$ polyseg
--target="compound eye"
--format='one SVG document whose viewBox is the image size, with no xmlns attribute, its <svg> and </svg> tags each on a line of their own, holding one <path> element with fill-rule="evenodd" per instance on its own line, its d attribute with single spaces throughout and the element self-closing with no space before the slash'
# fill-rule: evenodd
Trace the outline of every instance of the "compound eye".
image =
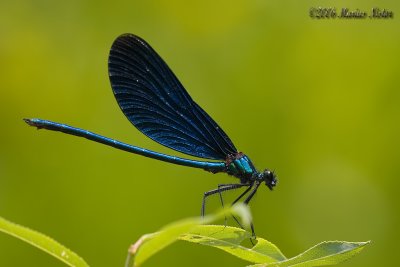
<svg viewBox="0 0 400 267">
<path fill-rule="evenodd" d="M 268 177 L 272 175 L 270 174 L 272 174 L 270 170 L 266 169 L 264 172 L 264 176 Z"/>
</svg>

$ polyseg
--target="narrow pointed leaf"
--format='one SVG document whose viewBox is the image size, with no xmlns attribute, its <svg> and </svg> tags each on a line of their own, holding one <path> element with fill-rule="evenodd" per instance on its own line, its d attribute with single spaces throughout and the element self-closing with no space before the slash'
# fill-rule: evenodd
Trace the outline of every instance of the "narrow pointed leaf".
<svg viewBox="0 0 400 267">
<path fill-rule="evenodd" d="M 199 217 L 191 218 L 182 220 L 168 225 L 160 230 L 160 231 L 150 235 L 146 235 L 146 239 L 142 241 L 138 247 L 132 246 L 136 249 L 130 251 L 131 254 L 136 254 L 132 261 L 135 266 L 141 266 L 146 260 L 159 251 L 176 241 L 180 236 L 189 232 L 197 226 L 201 224 L 206 224 L 220 219 L 229 214 L 233 214 L 241 218 L 245 218 L 244 223 L 251 221 L 248 217 L 250 216 L 248 209 L 248 207 L 243 204 L 239 203 L 214 215 L 210 215 L 203 218 Z"/>
<path fill-rule="evenodd" d="M 285 261 L 267 264 L 261 264 L 251 265 L 251 267 L 267 267 L 280 266 L 278 267 L 289 266 L 304 267 L 317 266 L 334 265 L 349 259 L 361 251 L 369 242 L 357 242 L 335 241 L 325 241 L 320 243 L 300 254 L 296 256 Z"/>
<path fill-rule="evenodd" d="M 240 228 L 216 225 L 202 225 L 196 227 L 190 231 L 190 233 L 183 235 L 178 239 L 198 244 L 215 247 L 231 254 L 244 260 L 255 263 L 269 263 L 286 260 L 286 258 L 276 246 L 265 239 L 257 238 L 257 243 L 252 249 L 241 245 L 242 241 L 251 237 L 250 233 Z"/>
<path fill-rule="evenodd" d="M 0 231 L 17 238 L 31 245 L 36 247 L 45 252 L 53 256 L 59 260 L 63 262 L 69 266 L 84 267 L 88 267 L 89 266 L 82 258 L 72 251 L 51 238 L 41 233 L 11 222 L 4 219 L 5 218 L 0 217 Z"/>
</svg>

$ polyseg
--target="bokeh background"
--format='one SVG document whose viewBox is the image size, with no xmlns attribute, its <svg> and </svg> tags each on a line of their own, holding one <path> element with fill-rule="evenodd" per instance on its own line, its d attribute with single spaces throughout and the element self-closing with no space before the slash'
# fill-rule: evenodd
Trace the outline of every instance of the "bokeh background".
<svg viewBox="0 0 400 267">
<path fill-rule="evenodd" d="M 275 169 L 279 177 L 279 185 L 272 193 L 262 187 L 251 204 L 257 234 L 278 245 L 287 256 L 294 256 L 322 240 L 374 241 L 362 253 L 341 266 L 395 266 L 398 262 L 395 252 L 399 241 L 400 131 L 400 37 L 399 4 L 394 1 L 205 1 L 193 3 L 184 1 L 0 1 L 0 117 L 0 216 L 45 233 L 77 252 L 93 266 L 123 266 L 128 246 L 143 234 L 155 231 L 172 220 L 199 215 L 203 192 L 215 188 L 218 183 L 234 182 L 233 178 L 160 162 L 120 151 L 82 139 L 48 131 L 37 131 L 23 123 L 23 117 L 36 117 L 63 122 L 146 148 L 182 156 L 151 141 L 132 126 L 120 111 L 110 89 L 107 72 L 107 57 L 112 42 L 120 33 L 131 32 L 143 37 L 160 53 L 194 98 L 226 131 L 239 149 L 247 153 L 258 167 Z M 151 259 L 145 266 L 243 266 L 247 263 L 215 249 L 177 242 Z M 55 259 L 16 239 L 0 233 L 0 266 L 64 266 Z M 368 10 L 375 6 L 394 10 L 396 18 L 389 20 L 315 20 L 308 16 L 309 7 L 323 5 Z M 210 211 L 218 208 L 218 199 L 211 199 Z"/>
</svg>

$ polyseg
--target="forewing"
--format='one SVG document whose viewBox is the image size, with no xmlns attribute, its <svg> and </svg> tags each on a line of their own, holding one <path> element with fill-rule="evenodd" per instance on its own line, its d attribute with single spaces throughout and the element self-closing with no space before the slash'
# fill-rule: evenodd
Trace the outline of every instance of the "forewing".
<svg viewBox="0 0 400 267">
<path fill-rule="evenodd" d="M 235 154 L 237 150 L 229 138 L 217 124 L 200 106 L 195 103 L 161 57 L 142 39 L 132 34 L 125 34 L 118 37 L 114 42 L 111 49 L 108 63 L 111 85 L 118 104 L 125 115 L 133 125 L 150 138 L 163 145 L 186 154 L 203 158 L 225 160 L 228 154 Z"/>
</svg>

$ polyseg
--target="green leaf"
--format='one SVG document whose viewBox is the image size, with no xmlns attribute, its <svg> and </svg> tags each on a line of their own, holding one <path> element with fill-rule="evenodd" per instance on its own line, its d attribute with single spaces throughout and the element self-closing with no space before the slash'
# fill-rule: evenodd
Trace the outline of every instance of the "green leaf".
<svg viewBox="0 0 400 267">
<path fill-rule="evenodd" d="M 241 245 L 242 241 L 251 238 L 251 234 L 245 230 L 234 227 L 215 225 L 201 225 L 203 226 L 198 226 L 191 230 L 190 233 L 182 235 L 178 238 L 181 240 L 217 248 L 229 253 L 244 260 L 255 263 L 271 263 L 286 260 L 286 258 L 276 246 L 265 239 L 257 238 L 257 243 L 252 249 Z"/>
<path fill-rule="evenodd" d="M 204 218 L 197 217 L 183 220 L 173 223 L 163 228 L 158 232 L 142 236 L 129 250 L 126 266 L 140 266 L 149 258 L 159 251 L 177 240 L 181 240 L 202 245 L 214 247 L 242 259 L 256 264 L 250 267 L 292 266 L 301 267 L 312 266 L 333 265 L 349 259 L 361 251 L 368 242 L 325 241 L 315 246 L 293 258 L 287 259 L 275 245 L 265 239 L 259 238 L 256 239 L 257 243 L 251 248 L 247 247 L 242 244 L 244 240 L 251 238 L 251 234 L 245 230 L 233 227 L 216 225 L 200 225 L 215 221 L 229 214 L 240 216 L 247 225 L 251 222 L 251 218 L 248 207 L 239 204 L 230 208 Z"/>
<path fill-rule="evenodd" d="M 244 217 L 243 223 L 248 225 L 251 220 L 250 213 L 248 207 L 240 203 L 213 215 L 209 215 L 203 218 L 199 217 L 186 219 L 170 224 L 163 228 L 158 232 L 151 234 L 142 236 L 129 250 L 128 258 L 125 266 L 140 266 L 149 258 L 156 253 L 177 240 L 180 236 L 189 232 L 197 226 L 201 224 L 206 224 L 220 219 L 229 214 L 232 214 L 238 216 L 243 219 Z"/>
<path fill-rule="evenodd" d="M 73 252 L 67 248 L 56 241 L 45 235 L 38 232 L 6 220 L 0 216 L 0 231 L 10 235 L 24 241 L 29 244 L 36 247 L 60 260 L 61 261 L 70 266 L 83 267 L 87 267 L 89 266 L 83 259 Z"/>
<path fill-rule="evenodd" d="M 357 242 L 335 241 L 324 241 L 307 250 L 299 255 L 284 261 L 274 263 L 266 264 L 261 264 L 251 265 L 251 267 L 259 267 L 263 266 L 268 267 L 277 266 L 281 267 L 286 266 L 307 267 L 311 266 L 315 266 L 334 265 L 349 259 L 361 251 L 369 242 Z"/>
</svg>

